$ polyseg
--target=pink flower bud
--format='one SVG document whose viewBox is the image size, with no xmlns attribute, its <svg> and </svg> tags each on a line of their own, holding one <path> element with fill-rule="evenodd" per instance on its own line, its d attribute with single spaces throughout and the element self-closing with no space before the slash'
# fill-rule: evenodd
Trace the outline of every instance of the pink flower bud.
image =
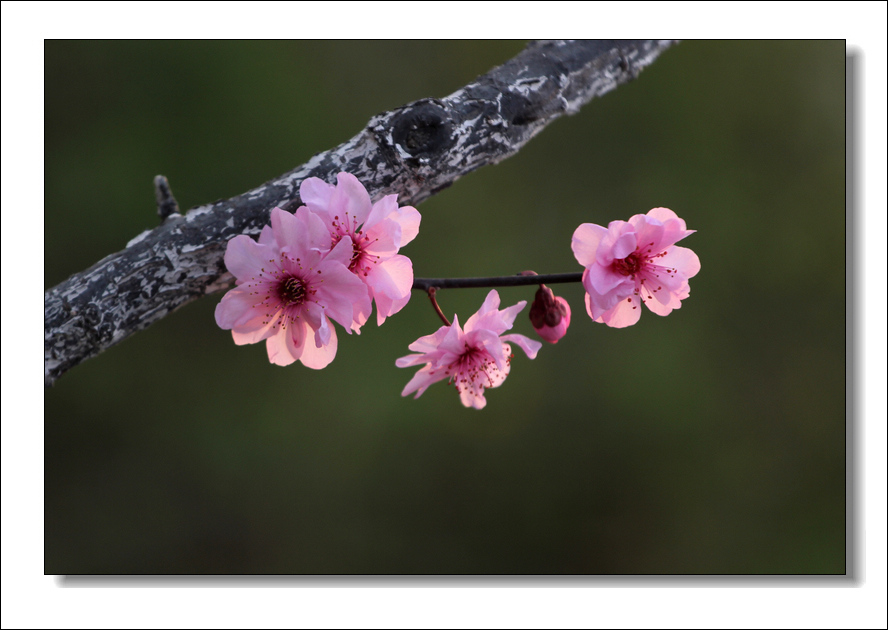
<svg viewBox="0 0 888 630">
<path fill-rule="evenodd" d="M 540 285 L 529 313 L 531 322 L 538 335 L 546 341 L 554 344 L 565 335 L 570 323 L 571 313 L 569 305 L 564 298 L 555 296 L 552 290 L 545 285 Z"/>
</svg>

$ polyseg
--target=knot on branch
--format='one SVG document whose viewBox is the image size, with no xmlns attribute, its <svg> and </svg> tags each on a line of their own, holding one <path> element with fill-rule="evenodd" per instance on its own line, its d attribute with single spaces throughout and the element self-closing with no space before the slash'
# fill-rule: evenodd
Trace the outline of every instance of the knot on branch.
<svg viewBox="0 0 888 630">
<path fill-rule="evenodd" d="M 397 151 L 404 157 L 420 160 L 445 153 L 454 143 L 453 124 L 448 112 L 440 102 L 434 99 L 424 99 L 402 109 L 393 119 L 391 137 Z"/>
<path fill-rule="evenodd" d="M 542 99 L 536 93 L 526 89 L 521 91 L 511 91 L 507 89 L 502 93 L 499 104 L 501 117 L 511 126 L 524 127 L 545 117 L 542 107 Z"/>
</svg>

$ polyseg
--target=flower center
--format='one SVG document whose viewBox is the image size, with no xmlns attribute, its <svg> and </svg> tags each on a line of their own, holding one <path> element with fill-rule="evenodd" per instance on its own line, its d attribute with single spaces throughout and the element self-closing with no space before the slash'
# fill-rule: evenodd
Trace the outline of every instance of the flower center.
<svg viewBox="0 0 888 630">
<path fill-rule="evenodd" d="M 626 258 L 613 261 L 613 268 L 622 275 L 629 276 L 636 274 L 641 268 L 644 262 L 641 256 L 635 253 L 631 253 Z"/>
<path fill-rule="evenodd" d="M 278 289 L 280 299 L 283 304 L 288 306 L 301 304 L 304 300 L 306 295 L 306 288 L 304 283 L 301 279 L 291 276 L 280 282 Z"/>
<path fill-rule="evenodd" d="M 356 272 L 362 256 L 364 252 L 361 245 L 358 241 L 367 239 L 357 236 L 353 238 L 353 253 L 348 267 L 351 272 Z"/>
<path fill-rule="evenodd" d="M 331 248 L 335 247 L 344 236 L 348 235 L 352 239 L 353 251 L 348 267 L 350 271 L 356 274 L 367 276 L 370 271 L 370 264 L 375 264 L 380 257 L 368 254 L 365 250 L 370 242 L 368 237 L 358 227 L 357 221 L 352 217 L 349 225 L 349 217 L 346 213 L 346 220 L 342 222 L 337 214 L 332 223 L 333 231 L 331 235 Z"/>
</svg>

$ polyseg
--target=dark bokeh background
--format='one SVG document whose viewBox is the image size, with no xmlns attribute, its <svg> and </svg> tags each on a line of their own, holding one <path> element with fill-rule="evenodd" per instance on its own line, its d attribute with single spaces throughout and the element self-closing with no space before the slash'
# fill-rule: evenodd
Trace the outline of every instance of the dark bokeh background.
<svg viewBox="0 0 888 630">
<path fill-rule="evenodd" d="M 438 383 L 416 401 L 398 394 L 414 372 L 393 366 L 409 343 L 440 325 L 425 300 L 417 298 L 382 328 L 368 325 L 360 337 L 341 335 L 338 357 L 323 371 L 269 365 L 263 344 L 238 348 L 213 321 L 219 294 L 194 303 L 67 374 L 45 396 L 45 572 L 54 573 L 842 573 L 845 569 L 844 42 L 686 42 L 666 52 L 636 80 L 553 124 L 512 159 L 474 173 L 420 206 L 424 221 L 418 239 L 405 249 L 419 277 L 579 271 L 568 244 L 580 222 L 605 223 L 660 206 L 672 207 L 697 232 L 682 243 L 697 251 L 703 266 L 683 307 L 665 319 L 646 311 L 635 327 L 616 331 L 587 319 L 580 285 L 559 286 L 575 314 L 568 336 L 530 361 L 518 352 L 506 384 L 488 393 L 484 411 L 463 409 L 453 389 Z M 424 97 L 446 95 L 522 50 L 523 42 L 47 42 L 45 48 L 45 287 L 51 287 L 157 224 L 151 178 L 166 174 L 183 209 L 245 191 L 354 136 L 373 114 Z M 464 320 L 484 301 L 484 289 L 443 292 L 442 307 Z M 531 289 L 502 289 L 504 304 L 532 298 Z M 523 313 L 513 331 L 533 335 Z"/>
</svg>

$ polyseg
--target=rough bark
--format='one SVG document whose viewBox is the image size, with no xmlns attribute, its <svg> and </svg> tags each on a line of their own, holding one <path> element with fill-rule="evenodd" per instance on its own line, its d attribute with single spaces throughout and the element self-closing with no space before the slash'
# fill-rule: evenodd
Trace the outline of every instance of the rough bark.
<svg viewBox="0 0 888 630">
<path fill-rule="evenodd" d="M 319 177 L 331 183 L 339 171 L 349 171 L 365 184 L 373 199 L 397 192 L 400 205 L 416 205 L 471 171 L 510 157 L 557 116 L 576 113 L 582 105 L 635 77 L 638 71 L 652 62 L 672 41 L 651 40 L 595 40 L 572 42 L 534 42 L 514 58 L 447 97 L 423 99 L 373 117 L 361 133 L 340 146 L 312 157 L 307 163 L 239 196 L 193 208 L 186 215 L 180 215 L 165 180 L 157 183 L 162 224 L 133 238 L 124 250 L 111 255 L 45 293 L 45 385 L 49 385 L 70 368 L 95 355 L 198 297 L 226 288 L 233 280 L 224 268 L 223 257 L 227 241 L 237 234 L 258 235 L 275 206 L 296 207 L 300 182 L 309 177 Z"/>
</svg>

